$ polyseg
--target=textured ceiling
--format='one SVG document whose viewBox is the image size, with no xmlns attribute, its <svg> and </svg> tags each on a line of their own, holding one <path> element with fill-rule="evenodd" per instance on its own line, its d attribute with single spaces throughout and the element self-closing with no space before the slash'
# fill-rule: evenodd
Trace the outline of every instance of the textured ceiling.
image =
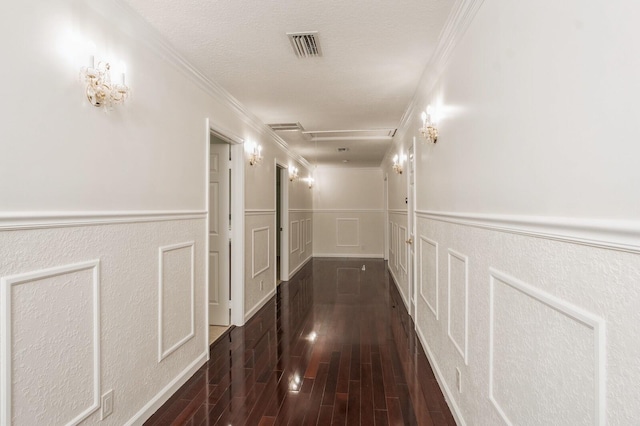
<svg viewBox="0 0 640 426">
<path fill-rule="evenodd" d="M 411 99 L 424 69 L 435 48 L 439 35 L 454 0 L 326 0 L 322 1 L 296 0 L 265 1 L 249 0 L 125 0 L 199 70 L 222 86 L 265 123 L 300 122 L 306 130 L 331 130 L 396 128 L 404 111 Z M 349 158 L 349 166 L 378 166 L 391 140 L 371 139 L 316 141 L 297 132 L 277 132 L 289 143 L 290 147 L 313 163 L 326 164 L 343 164 L 342 159 Z M 285 33 L 317 30 L 323 56 L 315 58 L 297 58 Z M 350 147 L 348 154 L 338 154 L 337 147 Z"/>
</svg>

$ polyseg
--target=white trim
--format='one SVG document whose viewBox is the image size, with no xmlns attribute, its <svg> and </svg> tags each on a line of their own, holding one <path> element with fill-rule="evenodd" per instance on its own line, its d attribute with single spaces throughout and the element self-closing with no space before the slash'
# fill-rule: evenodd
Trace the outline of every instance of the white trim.
<svg viewBox="0 0 640 426">
<path fill-rule="evenodd" d="M 210 277 L 210 204 L 211 174 L 210 165 L 211 159 L 211 136 L 212 130 L 209 118 L 205 118 L 205 123 L 206 127 L 205 132 L 205 191 L 205 208 L 206 212 L 204 244 L 205 242 L 205 269 L 204 302 L 205 306 L 204 311 L 203 335 L 208 337 L 204 341 L 204 350 L 207 354 L 207 361 L 209 358 L 209 338 L 208 340 L 210 321 L 209 315 L 210 295 L 209 287 Z"/>
<path fill-rule="evenodd" d="M 407 236 L 407 228 L 398 224 L 399 233 L 398 231 L 398 243 L 399 247 L 404 247 L 404 251 L 401 249 L 399 249 L 400 253 L 399 260 L 399 265 L 402 270 L 407 274 L 407 266 L 408 254 L 409 248 L 406 242 Z M 403 251 L 405 255 L 405 263 L 403 266 L 402 259 L 402 255 Z M 404 230 L 403 233 L 399 230 Z"/>
<path fill-rule="evenodd" d="M 231 184 L 233 192 L 236 196 L 231 199 L 230 211 L 232 216 L 232 223 L 230 235 L 231 239 L 231 299 L 230 303 L 231 313 L 230 323 L 239 326 L 244 325 L 245 265 L 245 215 L 243 215 L 245 202 L 245 176 L 244 172 L 246 165 L 243 144 L 238 143 L 231 145 Z"/>
<path fill-rule="evenodd" d="M 262 299 L 252 308 L 244 315 L 245 319 L 245 323 L 247 321 L 261 309 L 275 294 L 276 292 L 276 288 L 272 288 L 266 296 Z"/>
<path fill-rule="evenodd" d="M 312 219 L 308 218 L 309 219 L 305 219 L 305 225 L 307 229 L 306 236 L 307 237 L 305 242 L 307 245 L 312 243 L 312 234 L 313 230 L 312 225 Z"/>
<path fill-rule="evenodd" d="M 360 238 L 359 240 L 360 233 L 359 218 L 335 218 L 336 228 L 336 247 L 360 247 Z M 341 221 L 345 222 L 350 221 L 356 221 L 356 229 L 357 233 L 356 244 L 338 244 L 340 234 L 338 230 L 339 222 Z"/>
<path fill-rule="evenodd" d="M 195 241 L 186 242 L 159 247 L 158 280 L 158 362 L 160 362 L 178 349 L 195 336 L 195 245 Z M 163 272 L 164 254 L 170 251 L 178 250 L 185 248 L 190 248 L 190 256 L 191 272 L 190 277 L 191 299 L 191 325 L 189 333 L 169 348 L 163 351 L 163 340 L 162 333 L 164 324 L 162 319 L 163 313 L 163 289 L 164 279 Z"/>
<path fill-rule="evenodd" d="M 408 215 L 408 211 L 407 210 L 397 209 L 388 209 L 388 213 L 391 214 Z"/>
<path fill-rule="evenodd" d="M 596 404 L 594 408 L 597 425 L 604 426 L 606 423 L 606 391 L 605 387 L 606 373 L 606 351 L 605 332 L 606 324 L 604 320 L 596 315 L 566 301 L 497 270 L 490 267 L 490 291 L 489 358 L 489 400 L 507 425 L 512 424 L 495 398 L 493 393 L 494 383 L 494 305 L 495 283 L 496 279 L 564 315 L 592 329 L 594 334 L 594 341 L 593 345 L 595 370 L 594 400 Z"/>
<path fill-rule="evenodd" d="M 404 304 L 407 311 L 408 312 L 410 307 L 410 303 L 409 300 L 403 291 L 395 274 L 392 268 L 387 267 L 389 268 L 387 268 L 390 273 L 392 278 Z"/>
<path fill-rule="evenodd" d="M 206 363 L 209 355 L 208 349 L 200 355 L 172 380 L 123 425 L 126 426 L 141 425 L 152 415 L 196 373 L 199 368 Z"/>
<path fill-rule="evenodd" d="M 379 258 L 383 259 L 383 253 L 374 253 L 376 254 L 370 253 L 366 254 L 362 253 L 314 253 L 313 257 L 316 258 Z"/>
<path fill-rule="evenodd" d="M 97 410 L 101 404 L 101 348 L 100 343 L 101 339 L 100 324 L 100 259 L 88 261 L 8 276 L 0 278 L 0 322 L 3 326 L 0 335 L 0 411 L 0 425 L 12 425 L 12 341 L 11 337 L 12 329 L 12 321 L 11 290 L 12 286 L 28 283 L 37 280 L 87 270 L 92 270 L 93 286 L 93 298 L 92 302 L 93 316 L 93 404 L 67 423 L 67 426 L 77 425 Z"/>
<path fill-rule="evenodd" d="M 448 265 L 447 294 L 447 333 L 449 338 L 463 359 L 465 364 L 468 365 L 468 298 L 469 300 L 468 291 L 468 257 L 452 249 L 448 249 L 448 256 L 447 261 Z M 463 313 L 464 317 L 464 338 L 463 349 L 460 345 L 454 338 L 451 333 L 451 259 L 453 256 L 464 263 L 464 309 Z"/>
<path fill-rule="evenodd" d="M 418 282 L 419 282 L 419 293 L 421 297 L 433 314 L 436 320 L 439 320 L 439 248 L 437 242 L 420 235 L 419 237 L 420 241 L 419 248 L 419 268 L 420 274 Z M 423 254 L 422 243 L 424 242 L 434 247 L 436 255 L 435 258 L 435 288 L 436 292 L 435 297 L 435 309 L 427 299 L 423 293 L 423 279 L 422 281 L 423 273 L 423 260 L 422 252 Z"/>
<path fill-rule="evenodd" d="M 462 416 L 462 413 L 453 396 L 453 394 L 447 384 L 437 362 L 435 361 L 435 357 L 428 344 L 426 339 L 416 322 L 416 333 L 421 344 L 425 352 L 428 361 L 435 375 L 437 381 L 442 391 L 446 401 L 458 426 L 466 426 L 466 422 Z"/>
<path fill-rule="evenodd" d="M 290 277 L 292 277 L 306 265 L 313 257 L 311 255 L 308 257 L 299 265 L 292 271 L 290 273 Z"/>
<path fill-rule="evenodd" d="M 312 211 L 314 212 L 312 213 L 322 213 L 326 214 L 335 213 L 384 213 L 384 209 L 317 209 Z"/>
<path fill-rule="evenodd" d="M 0 213 L 0 231 L 20 230 L 98 225 L 111 224 L 171 221 L 176 220 L 206 219 L 206 210 L 149 210 L 147 211 L 59 211 L 37 212 L 22 212 Z"/>
<path fill-rule="evenodd" d="M 254 228 L 252 230 L 252 248 L 251 252 L 252 260 L 252 279 L 270 268 L 270 229 L 267 225 L 266 227 Z M 256 272 L 255 257 L 256 248 L 255 245 L 255 233 L 259 232 L 267 230 L 267 262 L 266 266 Z"/>
<path fill-rule="evenodd" d="M 513 215 L 496 215 L 476 213 L 464 213 L 425 211 L 417 211 L 417 217 L 451 223 L 553 240 L 595 247 L 636 253 L 640 253 L 640 220 L 605 220 L 578 218 Z"/>
<path fill-rule="evenodd" d="M 291 254 L 300 249 L 299 245 L 300 241 L 300 228 L 298 219 L 290 222 L 290 252 Z M 298 234 L 297 238 L 294 239 L 293 234 L 294 224 L 298 225 L 297 226 Z M 296 246 L 293 245 L 294 241 L 296 244 Z"/>
<path fill-rule="evenodd" d="M 300 235 L 299 233 L 300 241 L 300 255 L 302 255 L 306 250 L 306 236 L 305 238 L 306 232 L 306 220 L 301 218 L 300 223 Z"/>
<path fill-rule="evenodd" d="M 289 212 L 292 213 L 312 213 L 316 210 L 310 209 L 289 209 Z"/>
<path fill-rule="evenodd" d="M 265 215 L 265 216 L 269 215 L 274 215 L 276 214 L 276 210 L 272 209 L 245 209 L 245 212 L 244 210 L 246 216 L 258 216 Z"/>
</svg>

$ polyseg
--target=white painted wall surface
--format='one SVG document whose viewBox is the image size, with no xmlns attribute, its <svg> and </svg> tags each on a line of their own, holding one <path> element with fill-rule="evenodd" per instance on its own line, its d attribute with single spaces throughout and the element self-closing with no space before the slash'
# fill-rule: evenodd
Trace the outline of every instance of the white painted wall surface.
<svg viewBox="0 0 640 426">
<path fill-rule="evenodd" d="M 206 80 L 158 37 L 154 30 L 118 1 L 84 1 L 56 0 L 46 3 L 29 1 L 0 4 L 0 44 L 5 65 L 0 71 L 4 84 L 0 105 L 2 151 L 0 165 L 0 278 L 8 282 L 15 276 L 89 260 L 100 261 L 100 325 L 97 332 L 101 354 L 99 371 L 94 371 L 84 351 L 71 351 L 54 358 L 65 347 L 91 343 L 96 328 L 72 330 L 97 310 L 89 310 L 87 287 L 94 284 L 81 273 L 16 286 L 15 346 L 8 345 L 8 352 L 29 353 L 29 357 L 15 358 L 15 389 L 0 396 L 0 415 L 7 414 L 8 395 L 35 395 L 39 406 L 30 411 L 28 399 L 14 399 L 13 413 L 15 424 L 43 423 L 37 419 L 65 423 L 89 407 L 87 425 L 100 422 L 95 399 L 111 388 L 114 392 L 114 412 L 103 424 L 142 423 L 207 359 L 204 260 L 207 119 L 219 132 L 262 145 L 266 160 L 255 168 L 245 167 L 246 209 L 274 210 L 274 156 L 295 160 L 278 142 L 278 138 L 215 83 Z M 106 112 L 88 104 L 78 73 L 88 63 L 90 54 L 117 67 L 123 61 L 131 94 L 126 103 Z M 195 267 L 183 264 L 190 257 L 186 251 L 169 252 L 160 270 L 158 248 L 193 241 Z M 44 376 L 34 375 L 37 359 L 58 363 Z M 53 384 L 59 382 L 55 372 L 70 372 L 60 393 Z M 71 327 L 67 333 L 57 313 L 68 310 Z M 91 390 L 91 400 L 77 399 L 77 386 Z M 30 321 L 30 315 L 52 314 L 47 324 Z M 53 304 L 43 297 L 59 285 L 62 289 Z M 267 270 L 265 288 L 274 289 L 274 274 Z M 185 299 L 191 297 L 190 269 L 194 269 L 194 301 Z M 54 339 L 45 344 L 42 332 L 51 332 Z M 168 276 L 163 285 L 158 284 L 161 270 Z M 2 367 L 7 372 L 7 357 L 1 357 Z M 245 250 L 245 259 L 251 259 L 250 245 Z M 10 323 L 5 310 L 1 325 Z M 250 236 L 252 222 L 246 225 L 245 234 Z M 274 228 L 271 217 L 265 225 Z M 246 290 L 253 297 L 253 287 Z"/>
<path fill-rule="evenodd" d="M 451 17 L 452 33 L 444 32 L 439 53 L 427 71 L 382 167 L 392 176 L 391 157 L 406 150 L 416 136 L 418 230 L 416 252 L 418 272 L 417 330 L 446 396 L 460 424 L 633 424 L 640 415 L 636 400 L 640 371 L 636 368 L 640 336 L 637 330 L 639 294 L 635 285 L 640 275 L 638 205 L 635 187 L 640 175 L 634 161 L 640 154 L 634 116 L 639 83 L 640 59 L 632 53 L 637 51 L 639 5 L 631 2 L 512 2 L 504 0 L 462 1 Z M 435 107 L 440 135 L 436 145 L 426 143 L 419 134 L 420 112 L 430 104 Z M 393 182 L 390 178 L 390 209 L 398 209 L 402 200 L 393 200 Z M 456 389 L 455 368 L 461 371 L 462 391 Z M 407 187 L 405 177 L 397 188 Z M 398 279 L 401 291 L 407 287 Z"/>
<path fill-rule="evenodd" d="M 315 182 L 313 190 L 314 201 L 313 206 L 314 237 L 313 246 L 314 256 L 321 257 L 383 257 L 384 236 L 383 175 L 380 168 L 340 168 L 318 167 L 315 172 Z"/>
</svg>

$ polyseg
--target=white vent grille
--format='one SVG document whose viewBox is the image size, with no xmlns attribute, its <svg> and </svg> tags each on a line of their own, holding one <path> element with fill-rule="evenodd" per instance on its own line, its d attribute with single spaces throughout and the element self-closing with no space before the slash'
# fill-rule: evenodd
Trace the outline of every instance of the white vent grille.
<svg viewBox="0 0 640 426">
<path fill-rule="evenodd" d="M 317 30 L 313 32 L 293 33 L 287 33 L 295 54 L 299 57 L 303 58 L 308 57 L 317 57 L 322 56 L 322 52 L 320 48 Z"/>
<path fill-rule="evenodd" d="M 268 124 L 268 126 L 272 128 L 275 131 L 304 131 L 304 129 L 300 123 L 296 122 L 297 123 L 276 123 Z"/>
</svg>

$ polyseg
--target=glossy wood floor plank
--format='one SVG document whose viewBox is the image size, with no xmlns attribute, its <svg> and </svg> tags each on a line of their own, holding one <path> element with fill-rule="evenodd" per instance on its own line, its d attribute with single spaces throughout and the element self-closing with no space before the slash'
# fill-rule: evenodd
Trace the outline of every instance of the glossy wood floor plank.
<svg viewBox="0 0 640 426">
<path fill-rule="evenodd" d="M 390 280 L 384 261 L 367 259 L 314 259 L 291 280 L 280 285 L 277 294 L 243 327 L 232 328 L 212 345 L 209 361 L 147 421 L 145 425 L 262 425 L 266 426 L 285 425 L 455 425 L 454 421 L 414 332 L 412 322 L 394 285 Z"/>
</svg>

